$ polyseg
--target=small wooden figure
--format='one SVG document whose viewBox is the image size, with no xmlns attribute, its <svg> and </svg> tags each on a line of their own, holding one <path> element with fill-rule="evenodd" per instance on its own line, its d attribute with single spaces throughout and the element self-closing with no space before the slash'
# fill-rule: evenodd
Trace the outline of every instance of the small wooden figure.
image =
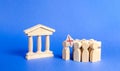
<svg viewBox="0 0 120 71">
<path fill-rule="evenodd" d="M 93 43 L 96 41 L 93 39 L 91 39 L 88 41 L 89 45 L 89 49 L 88 47 L 89 55 L 89 60 L 90 58 L 90 52 L 91 52 L 93 48 L 92 49 Z"/>
<path fill-rule="evenodd" d="M 65 60 L 70 60 L 70 51 L 69 46 L 70 46 L 68 42 L 66 41 L 64 41 L 63 44 L 64 47 L 62 51 L 62 58 Z"/>
<path fill-rule="evenodd" d="M 101 42 L 97 42 L 97 41 L 93 43 L 92 49 L 90 53 L 90 61 L 92 62 L 96 62 L 101 60 L 101 47 L 100 49 L 101 45 Z"/>
<path fill-rule="evenodd" d="M 27 52 L 26 57 L 28 60 L 33 59 L 40 58 L 49 57 L 53 57 L 54 56 L 52 51 L 50 51 L 50 35 L 54 34 L 52 33 L 56 31 L 53 29 L 40 24 L 37 25 L 32 27 L 25 30 L 24 31 L 25 33 L 28 37 L 28 43 L 29 41 L 28 46 L 28 54 Z M 45 44 L 46 48 L 44 52 L 41 51 L 41 49 L 42 43 L 41 36 L 46 36 L 46 46 Z M 37 40 L 37 51 L 35 52 L 33 52 L 33 36 L 37 36 L 38 37 Z"/>
<path fill-rule="evenodd" d="M 87 40 L 83 40 L 82 43 L 82 62 L 89 62 L 89 54 L 88 47 L 89 49 L 89 44 Z"/>
<path fill-rule="evenodd" d="M 101 41 L 98 41 L 98 61 L 101 61 L 101 43 L 102 45 Z"/>
<path fill-rule="evenodd" d="M 73 56 L 73 60 L 79 62 L 81 61 L 81 49 L 80 51 L 81 46 L 81 42 L 79 41 L 78 41 L 74 43 L 74 47 Z"/>
</svg>

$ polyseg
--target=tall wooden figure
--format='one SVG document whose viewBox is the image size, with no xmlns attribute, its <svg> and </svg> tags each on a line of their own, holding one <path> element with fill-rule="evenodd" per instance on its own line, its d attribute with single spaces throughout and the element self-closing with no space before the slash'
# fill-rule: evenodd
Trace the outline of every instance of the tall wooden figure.
<svg viewBox="0 0 120 71">
<path fill-rule="evenodd" d="M 89 54 L 88 47 L 89 49 L 89 44 L 87 40 L 83 40 L 82 43 L 82 62 L 89 62 Z"/>
<path fill-rule="evenodd" d="M 96 62 L 101 60 L 101 42 L 94 42 L 92 48 L 92 49 L 90 53 L 90 61 L 92 62 Z"/>
<path fill-rule="evenodd" d="M 98 50 L 97 48 L 98 54 L 98 61 L 101 61 L 101 44 L 102 44 L 99 40 L 98 43 Z"/>
<path fill-rule="evenodd" d="M 75 42 L 74 45 L 74 49 L 73 56 L 73 60 L 79 62 L 81 61 L 81 49 L 80 51 L 81 46 L 81 42 L 79 41 L 77 42 Z"/>
<path fill-rule="evenodd" d="M 70 60 L 70 51 L 69 46 L 71 46 L 67 43 L 69 42 L 64 41 L 63 44 L 64 47 L 62 51 L 62 59 L 66 60 Z"/>
</svg>

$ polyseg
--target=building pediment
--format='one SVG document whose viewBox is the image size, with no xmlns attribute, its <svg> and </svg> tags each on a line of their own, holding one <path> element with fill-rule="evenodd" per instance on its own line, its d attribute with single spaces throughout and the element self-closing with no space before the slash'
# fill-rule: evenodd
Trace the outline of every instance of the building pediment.
<svg viewBox="0 0 120 71">
<path fill-rule="evenodd" d="M 25 30 L 24 29 L 25 34 L 29 35 L 27 36 L 32 36 L 45 35 L 52 35 L 54 31 L 55 33 L 55 30 L 53 29 L 40 24 L 37 25 L 32 27 Z"/>
</svg>

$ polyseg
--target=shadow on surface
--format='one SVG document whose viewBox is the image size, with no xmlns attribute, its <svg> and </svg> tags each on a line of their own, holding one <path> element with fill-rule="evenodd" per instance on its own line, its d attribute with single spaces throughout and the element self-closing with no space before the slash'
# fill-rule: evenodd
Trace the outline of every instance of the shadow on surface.
<svg viewBox="0 0 120 71">
<path fill-rule="evenodd" d="M 6 52 L 9 54 L 15 56 L 19 56 L 25 59 L 25 58 L 27 51 L 23 49 L 17 49 L 19 50 L 15 49 L 14 50 L 10 50 Z"/>
<path fill-rule="evenodd" d="M 54 54 L 54 58 L 62 59 L 62 55 L 58 54 Z"/>
<path fill-rule="evenodd" d="M 27 50 L 23 49 L 17 49 L 19 50 L 15 49 L 13 50 L 11 50 L 7 51 L 7 54 L 14 56 L 19 56 L 25 59 L 26 59 L 25 56 L 26 56 Z M 62 59 L 62 55 L 60 54 L 55 54 L 54 52 L 54 58 L 61 59 Z"/>
</svg>

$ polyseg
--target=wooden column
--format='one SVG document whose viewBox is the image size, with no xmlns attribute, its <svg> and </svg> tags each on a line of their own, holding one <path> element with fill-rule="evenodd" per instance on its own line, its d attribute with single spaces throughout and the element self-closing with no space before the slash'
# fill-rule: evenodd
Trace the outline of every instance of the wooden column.
<svg viewBox="0 0 120 71">
<path fill-rule="evenodd" d="M 46 51 L 49 51 L 50 45 L 50 36 L 48 35 L 46 35 Z"/>
<path fill-rule="evenodd" d="M 37 41 L 37 52 L 41 52 L 41 48 L 42 44 L 41 40 L 41 36 L 38 36 Z"/>
<path fill-rule="evenodd" d="M 29 36 L 28 43 L 29 41 L 28 46 L 29 52 L 32 53 L 33 51 L 33 40 L 32 36 Z"/>
</svg>

